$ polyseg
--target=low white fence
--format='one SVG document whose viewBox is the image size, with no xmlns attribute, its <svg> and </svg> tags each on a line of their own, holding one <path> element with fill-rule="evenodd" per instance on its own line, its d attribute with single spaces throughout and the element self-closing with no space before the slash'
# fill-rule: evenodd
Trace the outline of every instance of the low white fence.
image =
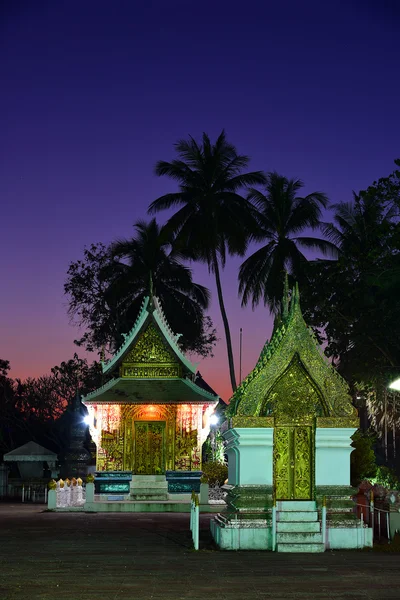
<svg viewBox="0 0 400 600">
<path fill-rule="evenodd" d="M 48 509 L 74 507 L 81 507 L 85 504 L 86 498 L 86 491 L 83 485 L 82 479 L 78 478 L 78 479 L 73 478 L 72 480 L 66 479 L 65 481 L 61 479 L 58 481 L 51 481 L 49 485 L 48 498 Z"/>
<path fill-rule="evenodd" d="M 199 550 L 199 496 L 194 492 L 192 492 L 191 500 L 190 523 L 190 529 L 192 533 L 192 538 L 195 550 Z"/>
</svg>

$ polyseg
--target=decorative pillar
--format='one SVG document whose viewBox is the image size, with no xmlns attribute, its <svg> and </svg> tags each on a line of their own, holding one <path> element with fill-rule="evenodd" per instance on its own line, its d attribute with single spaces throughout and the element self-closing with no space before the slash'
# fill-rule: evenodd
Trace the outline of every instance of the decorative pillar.
<svg viewBox="0 0 400 600">
<path fill-rule="evenodd" d="M 351 437 L 357 429 L 354 428 L 317 428 L 316 433 L 315 452 L 316 456 L 315 463 L 315 478 L 316 486 L 350 486 L 350 455 L 353 450 Z"/>
<path fill-rule="evenodd" d="M 226 450 L 228 457 L 228 481 L 230 485 L 260 485 L 273 486 L 273 428 L 233 428 L 226 431 L 223 435 L 227 443 Z"/>
</svg>

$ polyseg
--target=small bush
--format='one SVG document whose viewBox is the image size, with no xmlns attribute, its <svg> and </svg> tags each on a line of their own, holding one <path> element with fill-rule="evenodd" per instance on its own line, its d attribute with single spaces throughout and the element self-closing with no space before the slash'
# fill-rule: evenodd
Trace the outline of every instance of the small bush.
<svg viewBox="0 0 400 600">
<path fill-rule="evenodd" d="M 202 469 L 203 473 L 201 480 L 203 483 L 207 483 L 211 486 L 215 486 L 218 482 L 219 486 L 223 485 L 228 476 L 228 468 L 226 464 L 220 462 L 214 461 L 203 463 Z"/>
<path fill-rule="evenodd" d="M 388 467 L 384 466 L 378 466 L 375 477 L 370 479 L 371 483 L 383 486 L 387 489 L 392 490 L 400 490 L 400 483 L 398 478 L 394 470 Z"/>
</svg>

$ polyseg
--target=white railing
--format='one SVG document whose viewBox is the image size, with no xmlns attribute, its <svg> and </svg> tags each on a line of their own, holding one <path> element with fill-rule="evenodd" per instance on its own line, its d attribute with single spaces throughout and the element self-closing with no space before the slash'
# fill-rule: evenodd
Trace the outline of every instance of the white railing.
<svg viewBox="0 0 400 600">
<path fill-rule="evenodd" d="M 382 529 L 386 529 L 386 534 L 384 537 L 390 544 L 390 521 L 389 517 L 390 511 L 375 507 L 373 491 L 371 493 L 369 503 L 364 504 L 354 503 L 354 508 L 360 507 L 360 525 L 363 531 L 365 527 L 372 529 L 372 542 L 374 542 L 376 528 L 378 531 L 378 540 L 381 541 L 382 537 Z M 324 496 L 322 510 L 322 528 L 323 542 L 326 549 L 327 535 L 326 512 L 327 511 L 326 504 L 327 497 Z M 364 509 L 366 513 L 365 520 L 364 517 Z"/>
<path fill-rule="evenodd" d="M 199 550 L 199 499 L 198 495 L 194 492 L 192 492 L 191 500 L 190 523 L 190 529 L 192 533 L 192 538 L 195 550 Z"/>
</svg>

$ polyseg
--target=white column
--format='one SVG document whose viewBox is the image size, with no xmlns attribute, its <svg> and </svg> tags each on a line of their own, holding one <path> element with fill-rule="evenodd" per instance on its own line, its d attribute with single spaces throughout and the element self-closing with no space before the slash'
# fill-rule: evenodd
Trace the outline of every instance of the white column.
<svg viewBox="0 0 400 600">
<path fill-rule="evenodd" d="M 354 428 L 316 428 L 316 463 L 315 468 L 316 486 L 332 485 L 343 486 L 350 486 L 350 455 L 353 450 L 351 437 L 357 429 Z"/>
<path fill-rule="evenodd" d="M 227 443 L 226 450 L 228 457 L 228 481 L 230 485 L 273 485 L 273 428 L 234 428 L 227 431 L 223 434 Z"/>
</svg>

